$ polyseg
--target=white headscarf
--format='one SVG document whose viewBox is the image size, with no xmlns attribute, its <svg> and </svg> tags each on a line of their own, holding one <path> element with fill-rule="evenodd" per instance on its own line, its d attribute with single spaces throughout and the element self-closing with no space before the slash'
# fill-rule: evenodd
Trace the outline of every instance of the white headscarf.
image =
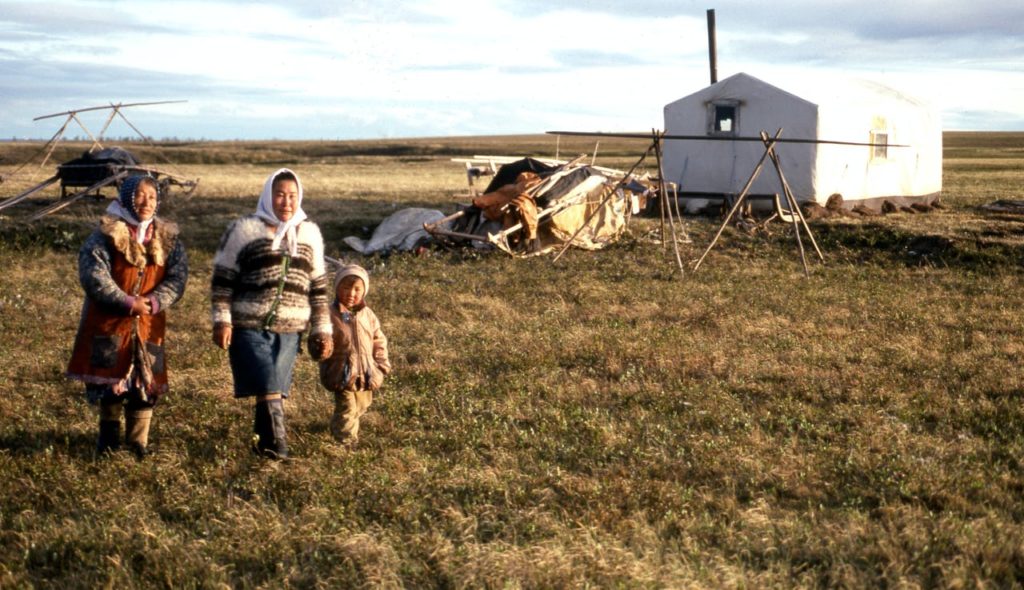
<svg viewBox="0 0 1024 590">
<path fill-rule="evenodd" d="M 257 216 L 277 228 L 272 242 L 272 250 L 279 250 L 283 240 L 286 245 L 290 256 L 295 256 L 297 249 L 296 226 L 308 217 L 301 207 L 303 196 L 303 190 L 297 174 L 285 167 L 276 171 L 268 177 L 261 193 L 256 212 Z M 298 190 L 296 209 L 292 217 L 286 222 L 282 222 L 275 214 L 273 208 L 273 188 L 274 180 L 283 173 L 290 173 L 295 177 Z"/>
</svg>

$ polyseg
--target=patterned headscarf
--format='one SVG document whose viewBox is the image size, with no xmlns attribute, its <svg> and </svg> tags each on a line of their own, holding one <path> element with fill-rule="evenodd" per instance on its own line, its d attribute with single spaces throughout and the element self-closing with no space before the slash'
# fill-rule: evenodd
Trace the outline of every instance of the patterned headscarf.
<svg viewBox="0 0 1024 590">
<path fill-rule="evenodd" d="M 291 256 L 295 256 L 297 249 L 296 226 L 308 217 L 302 209 L 303 189 L 297 174 L 285 167 L 276 171 L 268 177 L 261 193 L 256 212 L 257 216 L 276 228 L 275 234 L 271 244 L 272 250 L 278 250 L 284 240 Z M 276 178 L 284 173 L 289 173 L 294 176 L 298 191 L 296 209 L 292 217 L 286 223 L 279 219 L 273 211 L 273 185 Z"/>
<path fill-rule="evenodd" d="M 139 220 L 135 205 L 135 194 L 140 183 L 146 179 L 155 180 L 151 175 L 133 175 L 123 181 L 120 188 L 118 198 L 110 203 L 106 211 L 109 214 L 119 217 L 129 224 L 137 227 L 136 241 L 142 245 L 149 226 L 156 217 L 156 210 L 151 218 L 143 221 Z M 159 184 L 153 181 L 157 194 L 157 210 L 160 202 Z"/>
</svg>

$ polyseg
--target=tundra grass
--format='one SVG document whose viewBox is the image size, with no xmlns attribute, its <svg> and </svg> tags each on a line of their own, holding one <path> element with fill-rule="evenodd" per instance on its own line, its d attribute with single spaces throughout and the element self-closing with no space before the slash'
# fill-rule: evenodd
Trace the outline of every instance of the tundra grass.
<svg viewBox="0 0 1024 590">
<path fill-rule="evenodd" d="M 718 219 L 688 217 L 683 274 L 660 242 L 658 220 L 635 218 L 621 241 L 606 250 L 518 260 L 493 252 L 431 250 L 420 256 L 361 257 L 343 248 L 341 237 L 367 234 L 375 223 L 400 206 L 427 206 L 451 212 L 467 187 L 459 166 L 430 151 L 377 155 L 341 145 L 336 161 L 259 162 L 259 149 L 238 156 L 254 163 L 188 165 L 204 178 L 197 196 L 169 204 L 166 213 L 181 223 L 193 270 L 185 298 L 171 311 L 168 347 L 172 391 L 157 407 L 149 459 L 93 456 L 96 417 L 62 373 L 77 325 L 80 301 L 75 252 L 106 203 L 86 201 L 28 228 L 16 221 L 41 205 L 15 206 L 0 222 L 0 395 L 0 586 L 7 587 L 868 587 L 1016 587 L 1024 581 L 1024 411 L 1020 365 L 1024 356 L 1021 218 L 986 213 L 976 206 L 1000 198 L 1019 198 L 1022 184 L 1019 136 L 959 135 L 946 171 L 945 209 L 926 214 L 818 221 L 812 227 L 827 258 L 804 279 L 793 235 L 779 224 L 758 237 L 728 230 L 698 272 L 690 270 L 717 229 Z M 268 464 L 249 455 L 252 406 L 232 399 L 226 355 L 211 345 L 207 304 L 212 254 L 225 223 L 252 209 L 264 176 L 281 164 L 295 168 L 307 183 L 307 211 L 324 229 L 329 255 L 361 263 L 371 270 L 370 300 L 390 339 L 394 371 L 375 401 L 357 448 L 347 451 L 331 442 L 326 427 L 332 404 L 308 355 L 299 358 L 288 412 L 293 462 Z M 210 143 L 211 152 L 241 149 Z"/>
</svg>

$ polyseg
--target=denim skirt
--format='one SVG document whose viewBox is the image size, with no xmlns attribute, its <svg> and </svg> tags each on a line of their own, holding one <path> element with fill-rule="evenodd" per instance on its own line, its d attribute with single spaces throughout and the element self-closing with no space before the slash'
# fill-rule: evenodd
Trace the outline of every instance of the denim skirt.
<svg viewBox="0 0 1024 590">
<path fill-rule="evenodd" d="M 279 392 L 283 397 L 287 397 L 291 384 L 293 367 L 300 344 L 300 333 L 278 333 L 267 331 L 235 328 L 233 332 L 229 352 L 229 356 L 234 385 L 234 397 L 239 398 Z"/>
</svg>

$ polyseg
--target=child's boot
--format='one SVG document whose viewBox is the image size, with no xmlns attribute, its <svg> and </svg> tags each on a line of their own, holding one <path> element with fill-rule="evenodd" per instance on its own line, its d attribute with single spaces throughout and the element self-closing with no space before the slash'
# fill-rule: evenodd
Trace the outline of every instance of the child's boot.
<svg viewBox="0 0 1024 590">
<path fill-rule="evenodd" d="M 148 437 L 153 410 L 151 407 L 143 409 L 128 410 L 125 412 L 126 432 L 126 443 L 139 460 L 143 458 L 148 454 L 147 448 L 148 446 Z"/>
<path fill-rule="evenodd" d="M 344 439 L 343 428 L 345 421 L 343 413 L 344 409 L 343 405 L 343 401 L 341 397 L 343 394 L 339 393 L 335 393 L 335 402 L 334 411 L 330 420 L 330 431 L 331 435 L 336 441 L 340 442 Z"/>
<path fill-rule="evenodd" d="M 358 430 L 359 426 L 358 415 L 356 411 L 356 402 L 353 392 L 335 392 L 335 409 L 331 421 L 330 428 L 332 436 L 337 442 L 350 447 L 355 445 L 358 439 Z"/>
<path fill-rule="evenodd" d="M 100 417 L 99 422 L 99 431 L 96 450 L 98 455 L 104 455 L 119 450 L 120 446 L 120 423 L 121 403 L 107 405 L 101 404 L 99 408 Z"/>
</svg>

